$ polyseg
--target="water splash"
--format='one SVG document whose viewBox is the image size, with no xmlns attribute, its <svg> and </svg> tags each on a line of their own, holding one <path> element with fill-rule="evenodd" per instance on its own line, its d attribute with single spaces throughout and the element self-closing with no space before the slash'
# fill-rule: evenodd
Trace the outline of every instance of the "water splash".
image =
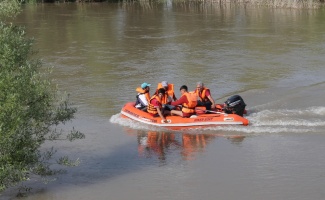
<svg viewBox="0 0 325 200">
<path fill-rule="evenodd" d="M 251 129 L 260 130 L 263 132 L 273 133 L 276 132 L 290 132 L 295 133 L 314 132 L 318 132 L 322 131 L 325 127 L 325 119 L 324 121 L 325 113 L 325 107 L 311 107 L 303 109 L 295 109 L 291 110 L 285 109 L 279 109 L 258 111 L 254 111 L 250 113 L 247 117 L 250 121 L 250 125 Z"/>
<path fill-rule="evenodd" d="M 246 133 L 251 134 L 270 133 L 286 133 L 284 132 L 293 133 L 306 133 L 312 131 L 309 129 L 298 129 L 287 127 L 277 127 L 263 126 L 259 126 L 250 125 L 246 126 L 228 126 L 208 127 L 203 129 L 206 130 L 210 130 L 227 132 L 231 132 Z"/>
<path fill-rule="evenodd" d="M 120 124 L 118 125 L 129 127 L 133 129 L 142 130 L 153 130 L 151 131 L 159 130 L 159 127 L 152 126 L 135 121 L 131 119 L 122 117 L 120 113 L 114 114 L 116 115 L 111 116 L 110 121 L 111 123 Z"/>
<path fill-rule="evenodd" d="M 307 111 L 308 111 L 315 114 L 323 116 L 325 116 L 325 107 L 312 107 L 306 110 Z"/>
</svg>

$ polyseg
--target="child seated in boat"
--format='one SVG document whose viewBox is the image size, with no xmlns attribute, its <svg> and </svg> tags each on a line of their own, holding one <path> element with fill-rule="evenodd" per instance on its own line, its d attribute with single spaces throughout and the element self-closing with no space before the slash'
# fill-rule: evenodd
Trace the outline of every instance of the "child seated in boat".
<svg viewBox="0 0 325 200">
<path fill-rule="evenodd" d="M 141 87 L 138 87 L 136 90 L 138 93 L 136 97 L 136 100 L 135 107 L 141 110 L 147 111 L 148 103 L 150 99 L 150 92 L 149 94 L 151 84 L 149 84 L 145 82 L 141 84 Z"/>
<path fill-rule="evenodd" d="M 183 109 L 179 110 L 171 110 L 171 115 L 178 115 L 182 117 L 189 117 L 195 114 L 195 108 L 197 104 L 197 97 L 196 93 L 192 92 L 188 92 L 188 87 L 185 85 L 184 85 L 180 87 L 180 92 L 182 96 L 177 101 L 171 102 L 172 107 L 173 106 L 177 106 L 181 105 Z"/>
<path fill-rule="evenodd" d="M 152 116 L 157 117 L 161 117 L 164 122 L 166 123 L 168 122 L 164 116 L 169 114 L 169 111 L 164 110 L 162 105 L 165 100 L 164 101 L 165 95 L 165 90 L 164 88 L 160 88 L 157 93 L 158 94 L 153 95 L 149 101 L 149 106 L 148 104 L 147 112 L 151 114 Z"/>
</svg>

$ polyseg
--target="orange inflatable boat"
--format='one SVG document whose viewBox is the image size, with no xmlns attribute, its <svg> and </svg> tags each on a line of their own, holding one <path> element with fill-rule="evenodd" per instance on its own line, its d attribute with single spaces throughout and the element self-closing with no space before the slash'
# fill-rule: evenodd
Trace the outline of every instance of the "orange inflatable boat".
<svg viewBox="0 0 325 200">
<path fill-rule="evenodd" d="M 205 113 L 205 111 L 198 108 L 196 110 L 196 115 L 194 115 L 189 118 L 185 118 L 178 116 L 166 116 L 168 123 L 163 122 L 160 117 L 154 117 L 148 113 L 143 111 L 135 108 L 135 102 L 130 102 L 125 104 L 121 111 L 122 116 L 128 118 L 132 119 L 136 121 L 151 125 L 170 128 L 185 127 L 191 128 L 192 127 L 205 126 L 228 125 L 249 125 L 249 120 L 237 114 L 228 114 L 224 112 L 212 111 L 208 114 Z M 217 108 L 223 109 L 223 105 L 218 104 Z"/>
</svg>

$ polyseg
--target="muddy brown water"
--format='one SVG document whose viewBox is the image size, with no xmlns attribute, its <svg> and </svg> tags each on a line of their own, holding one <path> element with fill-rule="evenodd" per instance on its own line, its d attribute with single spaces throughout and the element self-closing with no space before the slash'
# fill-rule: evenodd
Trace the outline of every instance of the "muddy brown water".
<svg viewBox="0 0 325 200">
<path fill-rule="evenodd" d="M 42 200 L 76 200 L 91 199 L 134 200 L 159 199 L 250 200 L 254 199 L 273 200 L 325 200 L 324 152 L 325 148 L 325 91 L 325 11 L 321 9 L 277 9 L 232 5 L 181 3 L 167 3 L 73 4 L 46 4 L 27 6 L 16 22 L 25 26 L 29 36 L 35 38 L 35 46 L 46 67 L 53 67 L 52 77 L 62 90 L 69 92 L 73 101 L 79 110 L 75 119 L 67 127 L 74 127 L 86 134 L 86 139 L 74 142 L 58 142 L 54 144 L 59 150 L 58 155 L 68 154 L 73 160 L 78 158 L 81 162 L 78 167 L 66 168 L 67 173 L 53 177 L 54 181 L 44 184 L 38 176 L 24 183 L 34 189 L 25 199 Z M 249 126 L 226 126 L 176 131 L 152 127 L 121 118 L 119 114 L 121 108 L 126 102 L 135 100 L 135 89 L 143 82 L 151 83 L 154 91 L 158 81 L 167 80 L 178 88 L 184 84 L 194 90 L 196 81 L 202 81 L 209 87 L 216 102 L 221 103 L 234 94 L 241 94 L 247 105 Z M 17 187 L 2 192 L 0 199 L 16 199 Z M 176 88 L 176 97 L 180 95 Z"/>
</svg>

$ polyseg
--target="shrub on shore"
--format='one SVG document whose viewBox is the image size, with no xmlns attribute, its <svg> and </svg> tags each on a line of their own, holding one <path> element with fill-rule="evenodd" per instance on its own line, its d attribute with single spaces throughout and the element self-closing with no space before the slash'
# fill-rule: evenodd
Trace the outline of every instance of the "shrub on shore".
<svg viewBox="0 0 325 200">
<path fill-rule="evenodd" d="M 41 145 L 48 140 L 58 139 L 61 135 L 61 131 L 56 131 L 55 127 L 60 124 L 63 124 L 73 118 L 76 111 L 70 104 L 68 100 L 68 96 L 60 95 L 57 89 L 51 82 L 48 77 L 48 71 L 41 72 L 42 63 L 37 59 L 30 59 L 34 54 L 32 48 L 33 40 L 27 38 L 25 31 L 22 27 L 16 26 L 6 21 L 17 14 L 19 11 L 20 5 L 18 0 L 0 0 L 0 83 L 0 191 L 28 179 L 31 173 L 37 174 L 43 176 L 52 175 L 59 171 L 51 170 L 49 160 L 55 152 L 54 148 L 44 152 L 40 150 Z M 76 138 L 84 138 L 83 134 L 74 130 L 66 138 L 72 140 Z M 69 164 L 67 158 L 62 164 Z"/>
</svg>

